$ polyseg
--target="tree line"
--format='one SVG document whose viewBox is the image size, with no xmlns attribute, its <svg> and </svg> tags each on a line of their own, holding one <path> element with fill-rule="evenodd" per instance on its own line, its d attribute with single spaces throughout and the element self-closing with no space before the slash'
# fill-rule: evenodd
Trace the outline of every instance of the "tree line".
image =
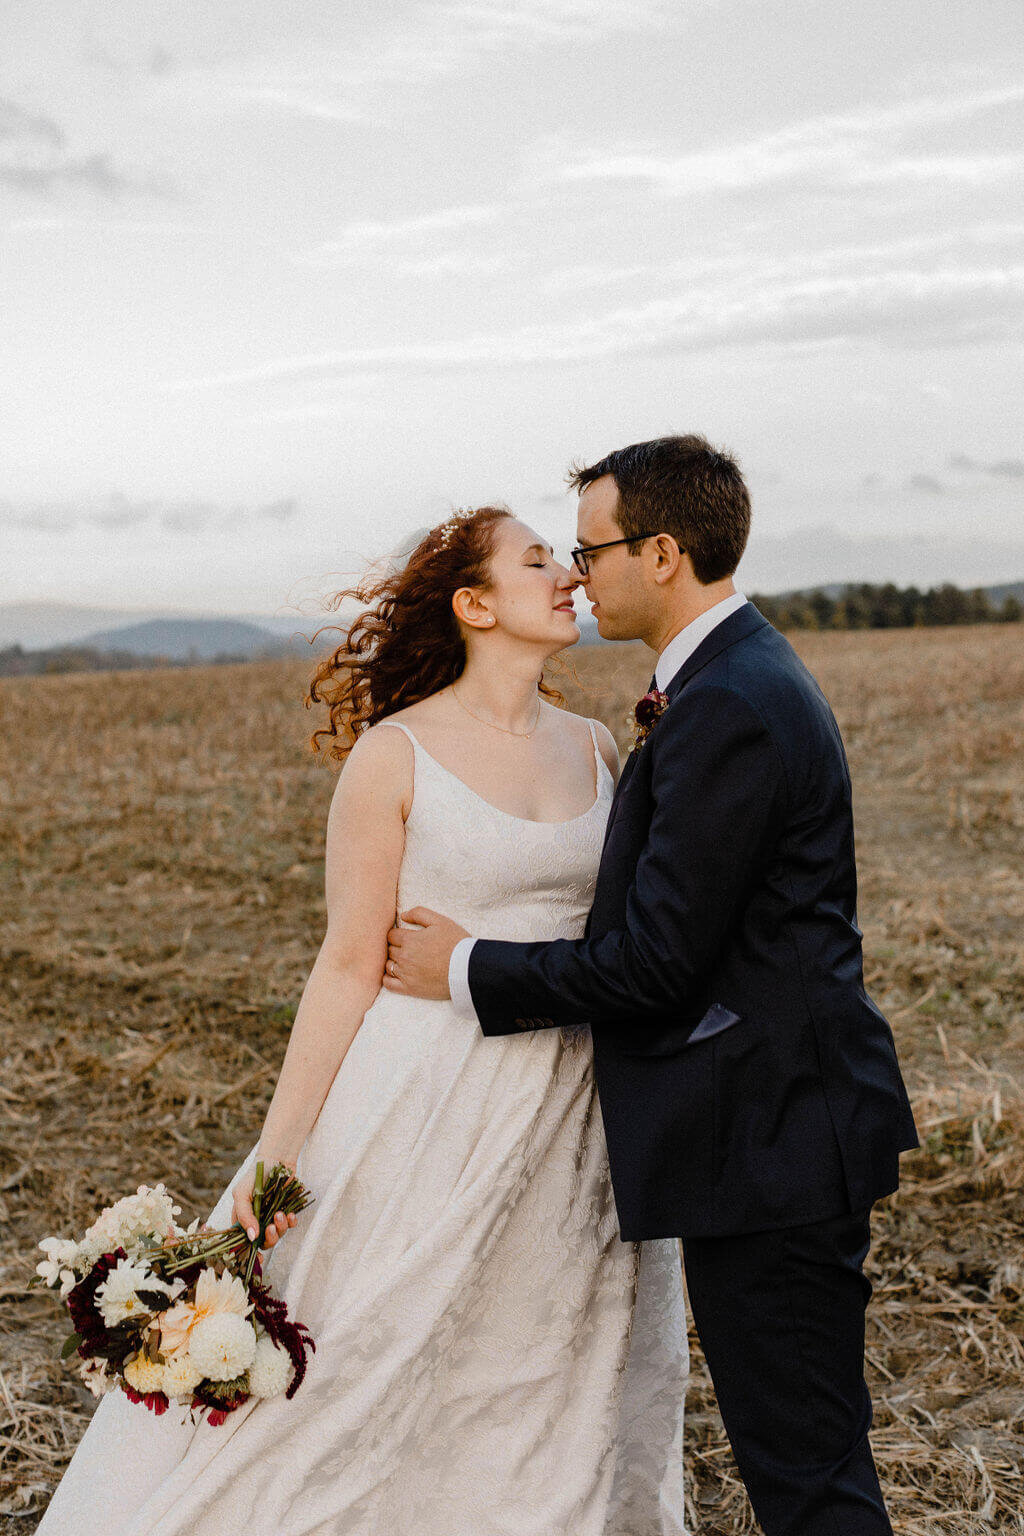
<svg viewBox="0 0 1024 1536">
<path fill-rule="evenodd" d="M 852 583 L 831 592 L 821 589 L 780 596 L 754 595 L 750 598 L 770 622 L 780 629 L 875 629 L 1020 621 L 1024 612 L 1021 602 L 1013 593 L 994 603 L 984 589 L 963 590 L 949 583 L 922 591 L 918 587 L 900 588 L 891 583 L 880 585 Z"/>
<path fill-rule="evenodd" d="M 247 663 L 258 658 L 246 653 L 219 653 L 211 657 L 202 657 L 194 649 L 187 658 L 145 654 L 116 650 L 109 651 L 74 645 L 27 651 L 18 643 L 7 647 L 0 647 L 0 677 L 60 674 L 88 671 L 136 670 L 162 668 L 185 668 L 196 665 L 221 665 Z"/>
</svg>

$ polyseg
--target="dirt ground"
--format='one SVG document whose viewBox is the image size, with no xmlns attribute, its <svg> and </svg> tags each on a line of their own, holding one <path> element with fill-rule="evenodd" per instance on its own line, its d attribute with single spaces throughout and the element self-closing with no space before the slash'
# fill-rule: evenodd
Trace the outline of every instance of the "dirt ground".
<svg viewBox="0 0 1024 1536">
<path fill-rule="evenodd" d="M 52 1294 L 25 1291 L 42 1235 L 79 1233 L 99 1207 L 143 1182 L 167 1181 L 190 1216 L 208 1210 L 258 1134 L 303 984 L 324 932 L 322 839 L 335 770 L 317 763 L 306 744 L 321 715 L 302 709 L 308 663 L 288 661 L 225 667 L 15 679 L 0 684 L 0 1023 L 3 1072 L 0 1081 L 0 1531 L 30 1533 L 88 1420 L 94 1402 L 56 1357 L 66 1326 Z M 925 1145 L 905 1160 L 903 1188 L 875 1211 L 868 1363 L 877 1414 L 873 1442 L 897 1531 L 918 1536 L 1024 1532 L 1024 1256 L 1021 1249 L 1024 1077 L 1024 628 L 994 625 L 957 629 L 796 635 L 794 642 L 833 703 L 846 739 L 855 785 L 862 923 L 870 989 L 892 1022 Z M 687 1434 L 687 1483 L 693 1536 L 735 1536 L 754 1527 L 716 1411 L 696 1340 Z M 605 719 L 625 744 L 625 711 L 650 678 L 651 654 L 642 647 L 581 649 L 565 689 L 570 706 Z"/>
</svg>

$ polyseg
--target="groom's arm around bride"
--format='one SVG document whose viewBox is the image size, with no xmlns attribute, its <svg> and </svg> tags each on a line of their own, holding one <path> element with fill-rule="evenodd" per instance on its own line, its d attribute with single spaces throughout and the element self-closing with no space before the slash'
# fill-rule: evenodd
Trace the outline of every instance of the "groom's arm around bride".
<svg viewBox="0 0 1024 1536">
<path fill-rule="evenodd" d="M 871 1411 L 862 1371 L 870 1205 L 898 1185 L 898 1154 L 918 1142 L 889 1027 L 864 990 L 856 885 L 850 777 L 840 735 L 828 703 L 787 642 L 731 585 L 749 528 L 749 501 L 735 461 L 690 436 L 634 445 L 579 473 L 579 531 L 586 590 L 605 638 L 643 638 L 660 654 L 655 681 L 669 703 L 623 771 L 610 819 L 586 937 L 525 945 L 479 940 L 458 949 L 451 970 L 453 997 L 477 1017 L 485 1035 L 588 1021 L 622 1237 L 682 1237 L 693 1313 L 740 1470 L 766 1533 L 859 1536 L 890 1530 L 867 1442 Z M 458 932 L 418 912 L 426 927 L 395 935 L 396 991 L 437 988 Z"/>
</svg>

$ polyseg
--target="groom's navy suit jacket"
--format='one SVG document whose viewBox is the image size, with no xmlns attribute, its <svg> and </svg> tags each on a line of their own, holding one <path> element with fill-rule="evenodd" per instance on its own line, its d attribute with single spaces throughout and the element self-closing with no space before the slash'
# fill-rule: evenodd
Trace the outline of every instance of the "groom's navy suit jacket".
<svg viewBox="0 0 1024 1536">
<path fill-rule="evenodd" d="M 918 1143 L 889 1025 L 864 990 L 856 885 L 850 776 L 840 733 L 827 701 L 786 640 L 748 602 L 708 634 L 668 685 L 669 708 L 625 765 L 612 806 L 585 938 L 526 944 L 478 940 L 469 957 L 469 985 L 482 1028 L 488 1036 L 579 1022 L 592 1027 L 595 1069 L 622 1239 L 725 1235 L 798 1225 L 862 1209 L 898 1186 L 898 1153 Z"/>
</svg>

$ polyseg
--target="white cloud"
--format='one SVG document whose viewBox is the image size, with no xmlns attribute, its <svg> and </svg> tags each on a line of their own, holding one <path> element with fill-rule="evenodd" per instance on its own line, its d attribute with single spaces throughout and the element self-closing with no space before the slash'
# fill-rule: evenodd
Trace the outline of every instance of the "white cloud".
<svg viewBox="0 0 1024 1536">
<path fill-rule="evenodd" d="M 414 5 L 394 20 L 346 43 L 344 48 L 308 45 L 300 51 L 256 54 L 233 63 L 182 69 L 151 76 L 146 87 L 155 98 L 189 98 L 194 109 L 220 111 L 234 106 L 267 107 L 314 119 L 344 122 L 385 114 L 397 88 L 417 88 L 472 74 L 499 58 L 505 64 L 514 55 L 571 46 L 625 33 L 663 32 L 679 26 L 685 12 L 669 0 L 460 0 Z M 403 95 L 400 107 L 407 112 L 410 100 Z"/>
<path fill-rule="evenodd" d="M 985 184 L 1019 174 L 1024 168 L 1024 153 L 995 153 L 986 155 L 938 155 L 902 156 L 877 164 L 867 165 L 852 173 L 851 179 L 854 184 L 866 185 L 905 181 L 946 181 L 967 184 Z"/>
<path fill-rule="evenodd" d="M 397 270 L 412 277 L 440 278 L 471 275 L 491 275 L 511 273 L 522 261 L 512 252 L 481 253 L 457 249 L 419 258 L 405 258 L 396 263 Z"/>
<path fill-rule="evenodd" d="M 468 336 L 458 341 L 349 349 L 292 357 L 205 377 L 166 381 L 160 388 L 175 393 L 290 381 L 335 380 L 384 371 L 459 372 L 482 368 L 569 363 L 608 356 L 702 350 L 745 343 L 781 344 L 866 337 L 883 342 L 954 343 L 1020 325 L 1024 312 L 1024 265 L 1004 267 L 922 269 L 911 267 L 768 282 L 756 268 L 738 279 L 702 288 L 689 284 L 683 293 L 567 323 L 528 326 L 512 332 Z"/>
<path fill-rule="evenodd" d="M 119 167 L 108 152 L 72 153 L 63 128 L 50 117 L 28 111 L 15 102 L 4 100 L 0 102 L 0 186 L 34 195 L 46 195 L 57 191 L 82 188 L 109 198 L 129 194 L 143 194 L 165 198 L 172 195 L 174 190 L 165 177 L 140 176 Z"/>
<path fill-rule="evenodd" d="M 751 139 L 674 155 L 647 149 L 589 156 L 540 168 L 540 180 L 567 183 L 603 181 L 645 184 L 667 197 L 746 189 L 789 182 L 807 182 L 851 185 L 905 179 L 984 181 L 1010 174 L 1024 166 L 1024 156 L 1018 153 L 958 154 L 893 154 L 894 142 L 918 130 L 1020 105 L 1024 100 L 1024 84 L 1015 84 L 957 97 L 923 97 L 897 105 L 811 117 Z M 558 153 L 552 145 L 546 154 L 550 162 Z"/>
<path fill-rule="evenodd" d="M 271 80 L 266 83 L 253 82 L 239 82 L 236 94 L 240 100 L 253 105 L 326 122 L 349 124 L 360 121 L 365 115 L 359 106 L 344 100 L 332 100 L 327 97 L 304 92 L 301 85 L 281 84 Z"/>
<path fill-rule="evenodd" d="M 101 501 L 59 501 L 37 502 L 19 506 L 9 500 L 0 502 L 0 525 L 47 533 L 62 533 L 80 524 L 104 530 L 121 530 L 153 523 L 173 532 L 195 532 L 209 528 L 227 529 L 257 520 L 285 522 L 299 512 L 296 498 L 285 498 L 253 507 L 238 505 L 227 507 L 206 501 L 170 501 L 127 498 L 117 491 Z"/>
<path fill-rule="evenodd" d="M 499 204 L 477 204 L 473 205 L 455 205 L 399 220 L 354 222 L 345 227 L 335 238 L 322 242 L 308 251 L 295 254 L 293 258 L 299 264 L 320 267 L 335 267 L 361 261 L 365 258 L 396 247 L 420 247 L 437 235 L 494 224 L 507 211 Z"/>
</svg>

